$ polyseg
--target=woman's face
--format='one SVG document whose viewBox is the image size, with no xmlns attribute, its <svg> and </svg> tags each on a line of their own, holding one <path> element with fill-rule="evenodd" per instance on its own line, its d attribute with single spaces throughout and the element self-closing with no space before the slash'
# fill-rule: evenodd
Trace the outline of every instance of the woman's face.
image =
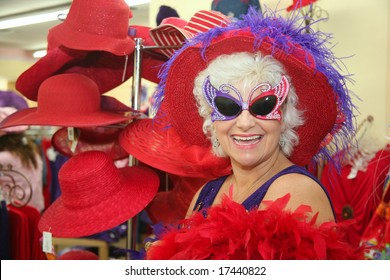
<svg viewBox="0 0 390 280">
<path fill-rule="evenodd" d="M 231 159 L 233 163 L 249 168 L 259 165 L 259 164 L 268 160 L 273 156 L 279 153 L 279 140 L 281 132 L 281 121 L 275 120 L 263 120 L 255 117 L 247 110 L 243 110 L 237 117 L 231 120 L 221 121 L 214 121 L 217 137 L 221 146 L 224 151 Z M 243 100 L 247 100 L 249 93 L 244 91 L 237 87 L 242 95 Z"/>
</svg>

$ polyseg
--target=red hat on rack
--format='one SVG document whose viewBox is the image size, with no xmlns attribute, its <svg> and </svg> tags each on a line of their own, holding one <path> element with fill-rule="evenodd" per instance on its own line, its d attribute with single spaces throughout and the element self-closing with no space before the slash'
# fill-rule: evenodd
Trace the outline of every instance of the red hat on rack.
<svg viewBox="0 0 390 280">
<path fill-rule="evenodd" d="M 173 224 L 179 220 L 184 219 L 194 194 L 209 180 L 205 178 L 187 177 L 170 174 L 168 175 L 172 183 L 172 189 L 168 191 L 162 191 L 158 192 L 151 202 L 148 205 L 145 209 L 150 219 L 154 224 L 158 223 Z"/>
<path fill-rule="evenodd" d="M 133 39 L 128 36 L 128 28 L 129 20 L 132 16 L 131 10 L 124 0 L 113 0 L 109 1 L 103 0 L 73 0 L 65 20 L 59 24 L 50 29 L 51 34 L 57 43 L 71 49 L 92 51 L 97 50 L 109 52 L 119 56 L 128 55 L 134 51 L 135 44 Z"/>
<path fill-rule="evenodd" d="M 164 101 L 153 119 L 136 119 L 131 123 L 125 127 L 119 136 L 119 143 L 127 152 L 135 157 L 140 161 L 157 169 L 173 174 L 187 177 L 191 177 L 212 179 L 223 175 L 230 174 L 231 170 L 230 159 L 216 157 L 212 152 L 210 140 L 208 146 L 188 145 L 183 140 L 175 128 L 168 123 L 166 108 Z"/>
<path fill-rule="evenodd" d="M 51 143 L 56 150 L 63 155 L 70 157 L 83 152 L 92 150 L 105 152 L 114 161 L 126 158 L 129 154 L 119 145 L 118 138 L 119 134 L 123 128 L 117 127 L 85 127 L 83 128 L 73 128 L 75 134 L 69 137 L 68 128 L 61 128 L 55 132 L 51 139 Z"/>
<path fill-rule="evenodd" d="M 45 211 L 40 219 L 38 227 L 41 232 L 46 231 L 50 232 L 56 237 L 83 237 L 102 232 L 123 223 L 143 210 L 156 194 L 159 186 L 159 176 L 149 168 L 137 166 L 116 168 L 113 162 L 106 153 L 99 151 L 88 151 L 76 155 L 68 160 L 60 169 L 58 177 L 61 190 L 61 194 Z"/>
<path fill-rule="evenodd" d="M 38 99 L 38 105 L 37 107 L 20 110 L 9 116 L 0 123 L 0 128 L 22 125 L 60 126 L 71 127 L 80 127 L 101 126 L 122 123 L 128 121 L 134 117 L 133 115 L 128 116 L 122 113 L 115 113 L 102 107 L 101 102 L 101 95 L 95 82 L 86 76 L 79 74 L 59 74 L 51 77 L 45 80 L 39 88 Z"/>
<path fill-rule="evenodd" d="M 200 10 L 194 14 L 188 22 L 186 20 L 176 17 L 169 17 L 164 19 L 159 26 L 150 30 L 150 35 L 156 44 L 156 45 L 161 47 L 178 46 L 182 46 L 187 40 L 192 38 L 199 33 L 204 32 L 212 28 L 219 26 L 224 26 L 231 20 L 226 16 L 218 11 Z M 171 48 L 162 48 L 157 50 L 166 56 L 171 57 L 177 49 Z"/>
<path fill-rule="evenodd" d="M 99 256 L 92 252 L 87 250 L 77 249 L 72 249 L 64 253 L 57 258 L 57 260 L 99 260 Z"/>
</svg>

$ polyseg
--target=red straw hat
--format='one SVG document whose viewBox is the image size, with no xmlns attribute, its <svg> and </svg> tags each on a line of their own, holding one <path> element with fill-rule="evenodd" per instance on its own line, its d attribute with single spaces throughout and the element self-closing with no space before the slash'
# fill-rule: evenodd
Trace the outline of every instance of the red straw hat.
<svg viewBox="0 0 390 280">
<path fill-rule="evenodd" d="M 137 119 L 128 125 L 119 135 L 119 143 L 127 152 L 135 157 L 140 161 L 148 165 L 168 173 L 188 177 L 206 178 L 210 179 L 229 174 L 231 170 L 230 159 L 216 157 L 211 150 L 211 145 L 203 147 L 196 145 L 187 145 L 181 138 L 176 130 L 167 121 L 166 111 L 163 103 L 156 115 L 153 119 Z"/>
<path fill-rule="evenodd" d="M 36 101 L 38 97 L 38 91 L 41 84 L 48 78 L 55 75 L 66 73 L 77 73 L 82 74 L 92 79 L 98 85 L 100 94 L 103 94 L 113 89 L 126 81 L 133 76 L 134 66 L 134 56 L 118 56 L 106 51 L 85 51 L 70 49 L 63 46 L 58 46 L 48 50 L 47 54 L 25 71 L 17 78 L 15 87 L 21 93 L 30 100 Z M 155 83 L 159 83 L 158 73 L 162 65 L 167 59 L 161 55 L 144 54 L 142 61 L 142 71 L 141 76 L 146 79 Z M 48 36 L 49 43 L 51 40 L 52 36 Z"/>
<path fill-rule="evenodd" d="M 15 84 L 15 88 L 28 99 L 33 101 L 37 101 L 39 87 L 43 81 L 52 76 L 61 72 L 61 68 L 69 63 L 75 63 L 81 60 L 86 57 L 87 51 L 73 50 L 63 47 L 57 47 L 52 49 L 48 50 L 47 54 L 22 73 L 17 79 Z"/>
<path fill-rule="evenodd" d="M 0 124 L 1 128 L 19 125 L 45 125 L 52 126 L 81 127 L 100 126 L 119 123 L 127 121 L 133 117 L 121 114 L 114 113 L 101 107 L 101 96 L 95 82 L 84 75 L 78 74 L 59 74 L 51 77 L 45 80 L 39 88 L 38 99 L 38 107 L 20 110 L 3 120 Z"/>
<path fill-rule="evenodd" d="M 80 237 L 92 235 L 114 227 L 133 217 L 143 210 L 156 194 L 159 186 L 159 176 L 149 168 L 137 166 L 116 168 L 112 160 L 104 152 L 96 151 L 89 151 L 73 156 L 61 168 L 58 175 L 62 194 L 46 209 L 41 218 L 38 225 L 40 232 L 49 231 L 56 237 Z"/>
<path fill-rule="evenodd" d="M 217 26 L 224 26 L 230 21 L 228 17 L 217 11 L 200 10 L 194 14 L 188 22 L 182 19 L 175 17 L 169 17 L 164 19 L 159 26 L 150 30 L 150 34 L 157 46 L 165 47 L 168 46 L 180 46 L 184 44 L 186 40 L 193 38 L 197 34 L 201 32 L 205 32 L 208 30 Z M 176 50 L 173 48 L 162 49 L 157 50 L 168 57 L 171 57 Z"/>
<path fill-rule="evenodd" d="M 204 147 L 211 145 L 202 130 L 203 120 L 199 115 L 195 99 L 193 95 L 194 80 L 198 73 L 205 69 L 212 60 L 221 55 L 239 52 L 255 52 L 259 51 L 267 55 L 271 55 L 282 63 L 290 77 L 299 99 L 298 108 L 303 111 L 304 125 L 298 128 L 299 143 L 295 148 L 290 158 L 295 164 L 302 165 L 308 164 L 314 156 L 331 159 L 332 152 L 325 147 L 332 139 L 336 144 L 336 150 L 347 145 L 354 132 L 353 117 L 351 100 L 345 85 L 347 80 L 332 65 L 337 62 L 333 54 L 326 46 L 329 36 L 324 38 L 320 32 L 306 33 L 301 26 L 296 27 L 297 18 L 286 19 L 274 14 L 263 14 L 251 8 L 247 15 L 225 27 L 214 28 L 207 32 L 200 34 L 184 45 L 162 68 L 161 81 L 155 95 L 157 107 L 163 98 L 170 123 L 186 145 L 197 145 Z"/>
<path fill-rule="evenodd" d="M 74 128 L 75 132 L 75 139 L 71 139 L 68 135 L 68 128 L 62 128 L 56 131 L 52 137 L 51 140 L 53 147 L 60 153 L 68 157 L 71 157 L 77 154 L 87 151 L 103 151 L 113 160 L 118 160 L 126 158 L 129 154 L 119 145 L 118 138 L 119 134 L 123 128 L 115 127 L 86 127 L 84 128 Z"/>
<path fill-rule="evenodd" d="M 63 23 L 61 23 L 50 29 L 50 32 L 58 43 L 72 49 L 85 50 L 97 50 L 106 51 L 121 56 L 132 53 L 135 46 L 133 39 L 128 36 L 128 28 L 129 20 L 132 15 L 129 7 L 124 0 L 113 0 L 109 1 L 103 0 L 73 0 L 68 14 Z"/>
<path fill-rule="evenodd" d="M 76 249 L 72 249 L 64 253 L 57 258 L 59 260 L 99 260 L 99 256 L 92 252 L 87 250 Z"/>
<path fill-rule="evenodd" d="M 199 188 L 208 181 L 208 179 L 202 178 L 187 177 L 169 174 L 169 177 L 172 182 L 172 189 L 168 191 L 164 191 L 158 192 L 151 202 L 148 205 L 145 209 L 150 219 L 154 224 L 158 223 L 173 224 L 179 220 L 184 219 L 189 206 L 193 197 Z"/>
</svg>

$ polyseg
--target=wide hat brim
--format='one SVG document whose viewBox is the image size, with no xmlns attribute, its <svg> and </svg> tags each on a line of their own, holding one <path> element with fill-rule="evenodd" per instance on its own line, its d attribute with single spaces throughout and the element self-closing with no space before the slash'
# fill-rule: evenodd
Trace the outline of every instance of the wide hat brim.
<svg viewBox="0 0 390 280">
<path fill-rule="evenodd" d="M 274 47 L 272 38 L 265 38 L 259 46 L 250 30 L 232 30 L 223 33 L 214 39 L 204 51 L 201 43 L 184 48 L 174 59 L 169 68 L 166 80 L 164 100 L 168 108 L 167 112 L 172 124 L 180 136 L 187 145 L 195 145 L 207 146 L 209 141 L 204 135 L 202 128 L 203 120 L 199 115 L 195 99 L 192 93 L 195 79 L 199 72 L 205 69 L 212 60 L 221 55 L 239 52 L 252 52 L 259 51 L 264 54 L 270 54 L 283 64 L 289 76 L 299 98 L 298 108 L 303 111 L 303 116 L 305 120 L 305 124 L 296 130 L 299 137 L 299 144 L 295 148 L 289 160 L 299 165 L 307 165 L 318 151 L 321 143 L 334 126 L 337 115 L 336 97 L 325 75 L 315 69 L 315 64 L 311 57 L 298 46 L 292 44 L 288 46 L 295 51 L 288 54 L 282 50 Z"/>
<path fill-rule="evenodd" d="M 159 184 L 159 176 L 153 171 L 145 167 L 136 166 L 119 168 L 123 186 L 119 191 L 106 196 L 106 199 L 102 200 L 98 203 L 88 207 L 72 209 L 65 206 L 61 195 L 43 213 L 38 226 L 41 232 L 46 231 L 51 232 L 54 237 L 83 237 L 105 231 L 125 222 L 136 215 L 144 209 L 157 193 Z M 84 199 L 88 199 L 87 195 Z"/>
<path fill-rule="evenodd" d="M 17 79 L 15 84 L 15 88 L 24 96 L 28 99 L 33 101 L 37 101 L 39 88 L 42 82 L 53 75 L 61 73 L 61 68 L 68 64 L 73 64 L 85 58 L 87 54 L 87 51 L 73 50 L 63 47 L 57 47 L 48 51 L 47 54 L 36 62 L 29 68 L 22 73 Z"/>
<path fill-rule="evenodd" d="M 136 120 L 125 127 L 119 136 L 119 143 L 127 152 L 142 162 L 157 169 L 173 174 L 183 176 L 213 179 L 223 175 L 230 174 L 231 170 L 230 160 L 223 158 L 219 158 L 212 154 L 211 146 L 202 147 L 197 145 L 188 146 L 180 139 L 179 135 L 175 129 L 171 127 L 165 127 L 158 124 L 158 120 L 152 119 L 141 119 Z"/>
<path fill-rule="evenodd" d="M 56 75 L 66 73 L 76 73 L 85 75 L 95 81 L 99 88 L 100 93 L 103 94 L 115 88 L 123 83 L 133 76 L 134 68 L 134 56 L 118 56 L 108 52 L 100 51 L 77 51 L 61 46 L 48 51 L 47 55 L 40 59 L 17 78 L 15 86 L 18 91 L 28 99 L 37 102 L 39 87 L 46 79 Z M 161 55 L 155 54 L 145 53 L 142 59 L 142 70 L 141 77 L 155 83 L 159 82 L 158 74 L 161 67 L 167 59 Z"/>
<path fill-rule="evenodd" d="M 113 160 L 119 160 L 128 157 L 128 153 L 119 145 L 118 138 L 121 128 L 112 127 L 98 127 L 94 128 L 78 129 L 80 134 L 78 137 L 75 149 L 71 148 L 74 141 L 68 140 L 68 128 L 62 128 L 56 131 L 51 138 L 51 142 L 56 151 L 68 157 L 71 157 L 77 154 L 87 151 L 103 151 Z"/>
<path fill-rule="evenodd" d="M 61 114 L 55 115 L 51 112 L 44 112 L 37 107 L 17 111 L 6 118 L 0 123 L 0 128 L 13 127 L 11 126 L 28 125 L 49 126 L 80 127 L 101 126 L 122 123 L 132 120 L 133 116 L 126 116 L 122 114 L 117 114 L 102 110 L 97 112 L 81 114 L 80 113 L 74 114 L 70 113 L 65 115 Z"/>
</svg>

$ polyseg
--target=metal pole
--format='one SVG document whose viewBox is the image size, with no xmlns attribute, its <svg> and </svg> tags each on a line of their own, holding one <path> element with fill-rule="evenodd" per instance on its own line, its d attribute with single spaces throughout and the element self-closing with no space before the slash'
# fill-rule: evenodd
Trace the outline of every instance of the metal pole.
<svg viewBox="0 0 390 280">
<path fill-rule="evenodd" d="M 141 104 L 141 80 L 142 74 L 141 76 L 142 54 L 142 38 L 135 38 L 134 62 L 134 67 L 132 83 L 132 108 L 136 110 L 140 110 Z M 135 250 L 136 245 L 137 227 L 136 229 L 137 223 L 137 215 L 127 222 L 128 227 L 127 232 L 127 240 L 126 247 L 131 250 Z M 131 154 L 129 157 L 129 166 L 137 165 L 136 160 Z M 130 253 L 128 253 L 128 259 L 130 259 Z"/>
</svg>

